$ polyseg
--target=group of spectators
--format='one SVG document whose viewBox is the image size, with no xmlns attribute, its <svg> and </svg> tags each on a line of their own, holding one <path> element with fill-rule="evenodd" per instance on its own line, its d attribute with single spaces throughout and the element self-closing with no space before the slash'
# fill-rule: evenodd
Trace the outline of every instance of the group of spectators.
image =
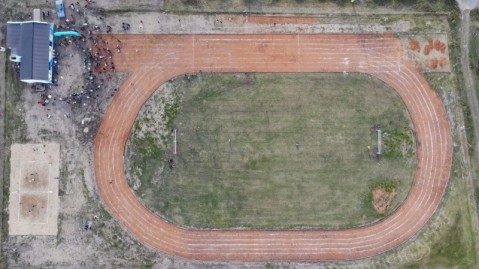
<svg viewBox="0 0 479 269">
<path fill-rule="evenodd" d="M 112 27 L 106 24 L 103 18 L 99 16 L 96 17 L 100 24 L 96 25 L 89 24 L 85 16 L 92 1 L 85 1 L 86 4 L 82 8 L 79 2 L 70 4 L 70 11 L 66 10 L 70 15 L 56 26 L 57 30 L 62 30 L 77 31 L 80 35 L 79 37 L 71 36 L 56 38 L 54 42 L 55 50 L 55 58 L 53 64 L 53 85 L 58 87 L 58 83 L 63 77 L 59 76 L 58 67 L 64 57 L 73 57 L 73 54 L 65 53 L 64 48 L 71 47 L 79 52 L 82 57 L 83 69 L 83 86 L 82 86 L 66 96 L 54 96 L 46 94 L 42 94 L 39 103 L 44 106 L 50 103 L 50 99 L 61 101 L 71 105 L 80 105 L 87 106 L 90 99 L 96 99 L 101 96 L 100 91 L 104 90 L 109 80 L 113 78 L 112 74 L 115 72 L 115 65 L 113 59 L 113 49 L 121 53 L 121 41 L 117 40 L 111 45 L 102 35 L 102 33 L 111 33 Z M 110 94 L 112 97 L 116 89 Z"/>
</svg>

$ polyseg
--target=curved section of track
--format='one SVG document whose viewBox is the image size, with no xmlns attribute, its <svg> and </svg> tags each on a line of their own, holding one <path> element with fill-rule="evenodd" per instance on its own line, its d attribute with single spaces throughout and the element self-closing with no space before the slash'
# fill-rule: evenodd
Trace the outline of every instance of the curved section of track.
<svg viewBox="0 0 479 269">
<path fill-rule="evenodd" d="M 419 232 L 437 209 L 445 192 L 450 173 L 452 160 L 452 138 L 445 110 L 440 99 L 414 64 L 405 57 L 399 40 L 391 35 L 117 35 L 108 37 L 113 43 L 119 38 L 124 46 L 122 52 L 114 55 L 117 70 L 131 73 L 114 98 L 101 123 L 94 146 L 95 174 L 100 195 L 111 213 L 136 239 L 160 251 L 190 259 L 207 260 L 238 260 L 247 261 L 270 260 L 348 260 L 369 257 L 389 250 L 407 241 Z M 178 75 L 195 72 L 345 72 L 367 73 L 377 77 L 393 87 L 402 98 L 411 116 L 416 131 L 417 147 L 417 169 L 413 185 L 407 198 L 399 209 L 381 222 L 365 227 L 341 230 L 191 230 L 178 227 L 160 218 L 151 212 L 136 198 L 125 177 L 124 156 L 125 145 L 138 112 L 146 101 L 161 84 Z"/>
</svg>

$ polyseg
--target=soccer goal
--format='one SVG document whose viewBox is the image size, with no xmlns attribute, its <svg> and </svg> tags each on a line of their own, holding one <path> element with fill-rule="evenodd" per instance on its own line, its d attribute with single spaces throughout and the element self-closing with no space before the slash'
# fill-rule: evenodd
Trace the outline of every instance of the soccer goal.
<svg viewBox="0 0 479 269">
<path fill-rule="evenodd" d="M 177 130 L 175 127 L 174 132 L 174 141 L 173 154 L 176 155 L 177 153 Z"/>
<path fill-rule="evenodd" d="M 382 152 L 381 151 L 381 143 L 382 145 L 381 136 L 381 130 L 379 127 L 377 130 L 377 150 L 376 155 L 379 157 L 380 156 Z"/>
</svg>

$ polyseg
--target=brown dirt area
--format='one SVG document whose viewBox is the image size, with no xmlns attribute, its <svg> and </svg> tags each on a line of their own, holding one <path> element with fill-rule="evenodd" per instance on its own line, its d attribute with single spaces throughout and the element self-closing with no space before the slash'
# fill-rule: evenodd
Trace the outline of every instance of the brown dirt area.
<svg viewBox="0 0 479 269">
<path fill-rule="evenodd" d="M 396 189 L 393 189 L 389 192 L 383 187 L 373 190 L 372 193 L 373 198 L 372 203 L 374 208 L 378 213 L 383 214 L 387 212 L 392 201 L 396 194 Z"/>
<path fill-rule="evenodd" d="M 417 40 L 411 39 L 409 41 L 409 49 L 413 51 L 420 52 L 420 44 Z"/>
<path fill-rule="evenodd" d="M 48 199 L 47 195 L 43 194 L 23 194 L 20 198 L 20 218 L 22 222 L 41 223 L 47 223 L 47 207 Z"/>
<path fill-rule="evenodd" d="M 448 40 L 448 36 L 445 34 L 421 34 L 409 35 L 402 38 L 403 45 L 407 50 L 407 54 L 416 61 L 419 67 L 423 69 L 426 72 L 451 72 L 451 67 L 449 61 Z"/>
<path fill-rule="evenodd" d="M 11 146 L 10 171 L 9 223 L 9 235 L 56 235 L 58 230 L 58 182 L 60 163 L 60 145 L 56 143 L 46 143 L 42 144 L 15 144 Z"/>
<path fill-rule="evenodd" d="M 49 173 L 48 164 L 44 162 L 26 162 L 22 164 L 22 171 L 20 185 L 21 190 L 36 190 L 38 191 L 43 190 L 43 191 L 48 189 L 48 179 Z"/>
</svg>

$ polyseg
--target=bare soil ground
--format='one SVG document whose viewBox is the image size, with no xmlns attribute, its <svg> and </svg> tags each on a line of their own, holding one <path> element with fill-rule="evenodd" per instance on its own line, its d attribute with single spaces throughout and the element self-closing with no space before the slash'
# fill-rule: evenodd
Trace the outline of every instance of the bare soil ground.
<svg viewBox="0 0 479 269">
<path fill-rule="evenodd" d="M 21 196 L 20 201 L 20 218 L 22 222 L 39 223 L 47 223 L 47 208 L 48 198 L 46 195 L 34 194 L 26 194 Z"/>
<path fill-rule="evenodd" d="M 372 204 L 374 208 L 378 213 L 383 214 L 388 211 L 392 201 L 396 195 L 396 189 L 393 189 L 389 191 L 386 190 L 386 188 L 378 188 L 372 191 L 372 193 L 373 199 Z"/>
<path fill-rule="evenodd" d="M 47 162 L 23 162 L 21 169 L 20 185 L 21 189 L 26 190 L 37 190 L 44 191 L 48 189 L 49 181 L 49 168 Z"/>
<path fill-rule="evenodd" d="M 47 144 L 16 144 L 11 147 L 11 151 L 10 164 L 11 162 L 10 175 L 9 226 L 9 235 L 57 235 L 58 202 L 58 184 L 60 165 L 60 146 L 55 143 L 49 143 Z"/>
</svg>

